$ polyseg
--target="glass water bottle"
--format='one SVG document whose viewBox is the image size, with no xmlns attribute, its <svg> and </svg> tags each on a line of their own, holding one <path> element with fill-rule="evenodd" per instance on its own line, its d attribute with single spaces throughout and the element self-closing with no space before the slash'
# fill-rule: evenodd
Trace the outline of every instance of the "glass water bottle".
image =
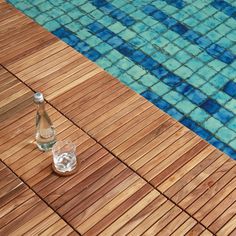
<svg viewBox="0 0 236 236">
<path fill-rule="evenodd" d="M 34 94 L 34 101 L 37 106 L 36 123 L 36 143 L 39 149 L 43 151 L 47 151 L 50 150 L 55 143 L 56 142 L 55 131 L 55 130 L 49 117 L 46 111 L 45 110 L 45 105 L 44 98 L 42 93 L 38 92 Z"/>
</svg>

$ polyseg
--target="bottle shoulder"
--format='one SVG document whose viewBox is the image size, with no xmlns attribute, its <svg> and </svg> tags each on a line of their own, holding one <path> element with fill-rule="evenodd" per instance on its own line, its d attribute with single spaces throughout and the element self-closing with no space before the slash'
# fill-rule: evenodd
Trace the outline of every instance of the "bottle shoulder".
<svg viewBox="0 0 236 236">
<path fill-rule="evenodd" d="M 41 113 L 37 112 L 36 117 L 36 124 L 41 124 L 39 123 L 43 124 L 42 123 L 45 125 L 48 124 L 49 126 L 53 126 L 53 124 L 48 114 L 46 113 L 48 112 L 45 112 Z"/>
</svg>

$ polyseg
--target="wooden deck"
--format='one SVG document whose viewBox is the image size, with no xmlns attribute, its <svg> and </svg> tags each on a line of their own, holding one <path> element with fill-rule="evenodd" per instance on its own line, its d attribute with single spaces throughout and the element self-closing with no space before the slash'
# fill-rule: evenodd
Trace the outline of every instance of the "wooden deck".
<svg viewBox="0 0 236 236">
<path fill-rule="evenodd" d="M 0 154 L 0 171 L 1 175 L 0 186 L 0 235 L 119 235 L 177 235 L 236 235 L 236 162 L 206 142 L 101 69 L 6 3 L 0 1 Z M 77 144 L 77 154 L 81 161 L 81 167 L 78 173 L 69 177 L 60 177 L 53 173 L 51 166 L 52 158 L 50 152 L 42 153 L 36 147 L 34 141 L 34 131 L 35 107 L 31 98 L 34 91 L 42 91 L 48 103 L 47 109 L 55 125 L 58 139 L 69 138 Z"/>
</svg>

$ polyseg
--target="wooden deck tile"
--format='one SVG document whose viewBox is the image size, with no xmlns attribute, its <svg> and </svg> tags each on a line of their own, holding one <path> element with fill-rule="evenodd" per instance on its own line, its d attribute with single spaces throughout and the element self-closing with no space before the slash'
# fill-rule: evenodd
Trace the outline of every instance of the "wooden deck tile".
<svg viewBox="0 0 236 236">
<path fill-rule="evenodd" d="M 72 229 L 63 224 L 64 220 L 83 235 L 109 235 L 126 231 L 127 233 L 136 230 L 146 232 L 175 232 L 182 224 L 176 225 L 170 224 L 171 219 L 179 222 L 179 216 L 183 222 L 192 217 L 161 194 L 152 186 L 99 144 L 48 104 L 48 111 L 56 129 L 58 139 L 70 138 L 77 146 L 77 153 L 81 163 L 79 172 L 69 177 L 60 177 L 53 173 L 51 166 L 52 160 L 52 152 L 39 152 L 34 142 L 34 126 L 35 110 L 26 106 L 21 110 L 15 111 L 14 116 L 6 116 L 7 122 L 3 117 L 2 132 L 0 146 L 1 160 L 13 170 L 35 192 L 29 191 L 18 177 L 9 178 L 10 173 L 6 167 L 0 167 L 0 173 L 6 174 L 5 183 L 0 182 L 0 197 L 3 198 L 1 215 L 4 222 L 3 233 L 10 233 L 13 229 L 21 234 L 32 235 L 40 232 L 44 235 L 55 233 L 70 233 Z M 32 99 L 33 92 L 10 73 L 1 68 L 1 75 L 12 80 L 20 88 L 24 88 L 26 92 L 30 94 Z M 21 97 L 19 92 L 10 103 L 17 104 Z M 14 85 L 9 88 L 8 94 L 10 97 L 15 94 Z M 12 195 L 7 198 L 5 196 L 17 185 L 17 191 L 12 190 Z M 189 229 L 193 228 L 198 222 L 192 218 L 193 223 Z M 150 218 L 152 219 L 147 228 L 145 221 Z M 3 115 L 13 110 L 9 108 L 4 110 Z M 0 80 L 0 84 L 4 85 L 7 80 Z M 42 199 L 52 208 L 48 209 Z M 34 106 L 32 100 L 30 106 Z M 62 220 L 54 211 L 60 215 Z M 19 217 L 15 218 L 16 213 Z"/>
<path fill-rule="evenodd" d="M 0 161 L 0 166 L 8 170 L 6 178 L 3 172 L 1 176 L 3 182 L 7 180 L 10 175 L 12 179 L 16 179 L 18 181 L 12 181 L 10 185 L 6 184 L 5 186 L 8 186 L 8 189 L 1 187 L 0 192 L 1 196 L 0 197 L 0 235 L 38 235 L 50 229 L 52 234 L 57 232 L 60 228 L 64 228 L 69 234 L 74 231 L 65 221 L 61 219 L 59 215 L 57 214 L 43 201 L 30 189 L 21 181 L 17 177 L 13 172 Z M 60 225 L 54 225 L 60 220 Z"/>
<path fill-rule="evenodd" d="M 4 86 L 0 93 L 0 128 L 3 132 L 1 137 L 1 158 L 18 175 L 69 222 L 82 233 L 86 235 L 98 234 L 107 235 L 111 232 L 118 235 L 127 232 L 131 235 L 144 234 L 148 235 L 171 233 L 175 235 L 188 235 L 234 234 L 235 230 L 235 162 L 158 109 L 78 53 L 31 21 L 5 3 L 0 3 L 0 10 L 6 13 L 0 19 L 0 34 L 5 36 L 0 42 L 0 62 L 4 68 L 0 68 L 0 83 Z M 19 81 L 23 82 L 34 90 L 40 90 L 45 94 L 47 99 L 58 111 L 49 105 L 49 112 L 55 124 L 59 140 L 68 137 L 78 144 L 78 155 L 82 157 L 81 173 L 64 179 L 53 174 L 51 168 L 51 157 L 49 153 L 41 153 L 35 148 L 33 134 L 34 112 L 32 108 L 31 91 Z M 26 129 L 21 129 L 22 122 L 26 124 Z M 160 206 L 155 201 L 162 197 Z M 10 47 L 16 42 L 15 51 Z M 27 36 L 23 38 L 21 32 L 25 32 Z M 9 180 L 9 185 L 15 180 Z M 4 70 L 8 69 L 12 74 Z M 6 30 L 10 33 L 5 35 Z M 25 116 L 27 121 L 23 121 Z"/>
<path fill-rule="evenodd" d="M 83 96 L 78 101 L 78 106 L 73 103 L 70 104 L 68 99 L 66 106 L 61 105 L 60 110 L 67 116 L 120 159 L 176 203 L 201 222 L 212 211 L 217 212 L 221 214 L 223 210 L 218 209 L 218 205 L 227 198 L 232 199 L 231 195 L 235 189 L 235 172 L 230 170 L 235 165 L 234 161 L 230 159 L 187 129 L 178 124 L 167 115 L 152 106 L 147 106 L 148 102 L 143 101 L 142 106 L 146 109 L 142 111 L 134 108 L 130 113 L 126 110 L 127 104 L 133 104 L 142 99 L 139 95 L 134 94 L 127 97 L 128 93 L 124 92 L 117 94 L 115 92 L 111 94 L 101 88 L 100 92 L 96 91 L 97 96 L 93 96 L 93 101 L 83 103 Z M 86 94 L 86 84 L 90 82 L 87 80 L 76 88 Z M 50 102 L 55 105 L 60 103 L 55 98 Z M 231 228 L 231 219 L 227 219 L 228 226 Z M 70 91 L 66 91 L 66 96 L 71 97 Z M 114 83 L 113 88 L 120 85 L 118 83 Z M 108 94 L 103 98 L 100 94 Z M 192 180 L 186 185 L 187 179 Z M 61 100 L 64 94 L 57 98 Z M 220 192 L 219 186 L 223 188 Z M 228 185 L 228 181 L 233 181 Z M 155 232 L 150 229 L 150 233 Z M 213 201 L 209 201 L 212 197 Z M 214 201 L 214 205 L 210 203 Z M 219 232 L 211 230 L 215 233 Z M 225 174 L 230 171 L 228 175 Z"/>
</svg>

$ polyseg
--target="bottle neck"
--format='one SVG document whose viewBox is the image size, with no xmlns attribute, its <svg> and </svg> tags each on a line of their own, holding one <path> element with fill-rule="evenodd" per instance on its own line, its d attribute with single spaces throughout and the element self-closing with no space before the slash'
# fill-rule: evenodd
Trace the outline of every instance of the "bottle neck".
<svg viewBox="0 0 236 236">
<path fill-rule="evenodd" d="M 37 103 L 37 111 L 40 115 L 44 113 L 45 111 L 45 103 L 43 102 L 39 102 L 41 103 Z"/>
</svg>

